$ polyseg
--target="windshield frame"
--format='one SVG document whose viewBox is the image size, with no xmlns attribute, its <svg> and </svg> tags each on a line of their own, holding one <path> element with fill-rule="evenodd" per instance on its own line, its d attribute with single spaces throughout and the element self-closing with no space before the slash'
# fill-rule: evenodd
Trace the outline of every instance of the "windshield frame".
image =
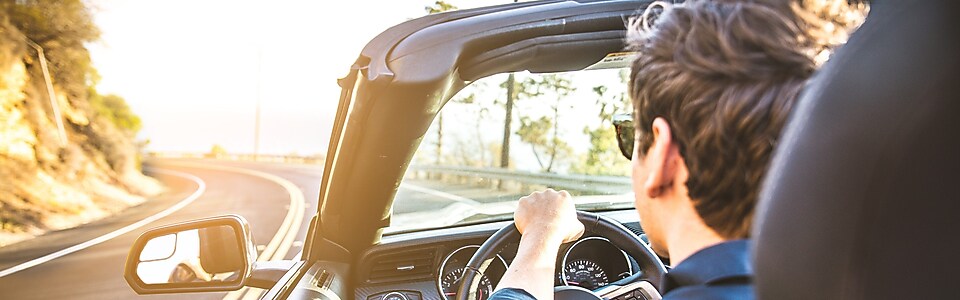
<svg viewBox="0 0 960 300">
<path fill-rule="evenodd" d="M 354 84 L 341 80 L 342 95 L 350 99 L 340 109 L 325 166 L 315 240 L 322 239 L 334 243 L 350 253 L 361 251 L 380 238 L 385 227 L 389 225 L 392 201 L 412 156 L 430 122 L 448 99 L 467 84 L 459 72 L 459 64 L 469 58 L 497 48 L 538 37 L 555 35 L 571 37 L 562 43 L 552 42 L 555 50 L 562 50 L 562 44 L 576 44 L 589 39 L 591 32 L 625 31 L 623 21 L 645 5 L 643 1 L 623 1 L 601 2 L 548 1 L 544 2 L 529 2 L 446 13 L 409 21 L 386 31 L 371 41 L 351 68 L 357 76 Z M 609 51 L 597 47 L 592 55 L 576 56 L 552 65 L 552 69 L 542 71 L 579 70 L 602 59 Z M 503 66 L 505 70 L 491 70 L 492 74 L 521 69 L 536 71 L 554 56 L 537 58 L 516 58 L 519 62 Z M 623 40 L 603 39 L 600 43 L 618 49 L 623 49 Z M 401 51 L 414 46 L 428 44 L 432 46 L 414 51 Z"/>
</svg>

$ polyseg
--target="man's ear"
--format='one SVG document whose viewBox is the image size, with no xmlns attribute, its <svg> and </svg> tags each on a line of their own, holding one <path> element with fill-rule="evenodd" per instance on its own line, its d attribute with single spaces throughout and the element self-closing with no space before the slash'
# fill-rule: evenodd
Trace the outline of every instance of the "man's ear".
<svg viewBox="0 0 960 300">
<path fill-rule="evenodd" d="M 658 197 L 667 189 L 671 187 L 676 176 L 676 165 L 670 162 L 679 156 L 678 150 L 675 145 L 672 139 L 671 128 L 665 119 L 658 117 L 653 121 L 652 128 L 652 133 L 654 137 L 653 144 L 647 154 L 646 157 L 649 174 L 643 188 L 648 197 L 652 199 Z"/>
</svg>

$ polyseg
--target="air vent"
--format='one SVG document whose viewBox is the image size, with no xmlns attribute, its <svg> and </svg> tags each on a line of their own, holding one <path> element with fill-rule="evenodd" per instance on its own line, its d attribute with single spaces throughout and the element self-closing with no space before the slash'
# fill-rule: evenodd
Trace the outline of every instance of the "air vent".
<svg viewBox="0 0 960 300">
<path fill-rule="evenodd" d="M 639 223 L 640 222 L 633 222 L 631 223 L 622 223 L 625 227 L 634 233 L 638 236 L 640 236 L 644 234 L 644 232 L 641 227 Z"/>
<path fill-rule="evenodd" d="M 436 257 L 436 253 L 435 249 L 395 252 L 378 256 L 374 260 L 367 279 L 368 283 L 377 283 L 409 281 L 431 278 L 435 267 Z"/>
</svg>

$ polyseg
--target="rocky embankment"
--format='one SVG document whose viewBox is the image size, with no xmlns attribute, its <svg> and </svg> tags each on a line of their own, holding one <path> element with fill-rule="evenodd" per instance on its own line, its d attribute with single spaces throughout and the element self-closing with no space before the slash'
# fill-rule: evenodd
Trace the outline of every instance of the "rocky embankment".
<svg viewBox="0 0 960 300">
<path fill-rule="evenodd" d="M 15 25 L 17 20 L 0 6 L 0 246 L 8 245 L 45 232 L 72 227 L 98 219 L 145 201 L 146 197 L 159 193 L 162 189 L 159 183 L 141 173 L 138 152 L 131 133 L 123 131 L 91 103 L 95 89 L 87 88 L 89 79 L 72 80 L 67 73 L 76 61 L 89 61 L 89 56 L 82 44 L 65 44 L 55 39 L 36 42 L 54 51 L 48 51 L 51 73 L 55 73 L 52 80 L 57 97 L 52 104 L 48 96 L 46 83 L 38 59 L 38 52 L 26 41 L 27 34 Z M 62 143 L 53 108 L 53 104 L 60 109 L 67 143 Z M 67 55 L 78 55 L 87 55 L 84 59 L 63 59 Z M 86 70 L 81 75 L 90 76 Z"/>
</svg>

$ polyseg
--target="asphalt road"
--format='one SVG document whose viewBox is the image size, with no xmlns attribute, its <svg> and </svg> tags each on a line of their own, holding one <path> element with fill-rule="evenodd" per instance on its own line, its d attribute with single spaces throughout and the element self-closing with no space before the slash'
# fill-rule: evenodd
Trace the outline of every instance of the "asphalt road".
<svg viewBox="0 0 960 300">
<path fill-rule="evenodd" d="M 74 228 L 54 232 L 0 249 L 0 299 L 256 299 L 263 290 L 248 288 L 229 293 L 205 293 L 139 296 L 135 294 L 122 277 L 123 267 L 129 248 L 140 234 L 150 228 L 178 222 L 226 214 L 235 214 L 245 217 L 249 223 L 262 259 L 294 259 L 300 251 L 311 218 L 316 212 L 322 171 L 320 165 L 306 165 L 185 159 L 151 160 L 146 173 L 162 181 L 167 186 L 167 192 L 111 217 Z M 419 228 L 436 225 L 437 215 L 445 215 L 451 223 L 469 215 L 484 204 L 475 200 L 491 195 L 489 190 L 443 184 L 435 182 L 412 180 L 401 185 L 394 208 L 395 213 L 400 214 L 394 221 L 403 228 Z M 143 223 L 141 227 L 108 238 L 100 238 L 137 223 Z M 103 242 L 63 255 L 57 254 L 98 239 Z M 4 276 L 5 272 L 39 259 L 43 262 Z M 180 206 L 179 210 L 158 218 L 158 213 Z M 276 253 L 270 255 L 271 244 L 278 244 Z M 509 213 L 513 208 L 508 206 L 498 209 Z M 301 205 L 294 205 L 299 197 Z M 183 206 L 190 198 L 195 200 Z M 303 214 L 294 214 L 302 208 Z"/>
<path fill-rule="evenodd" d="M 196 192 L 200 184 L 179 174 L 170 174 L 169 170 L 193 175 L 201 180 L 206 190 L 192 202 L 172 214 L 106 241 L 0 278 L 0 299 L 130 299 L 134 298 L 223 299 L 226 293 L 138 296 L 131 290 L 122 277 L 123 264 L 130 246 L 142 231 L 161 225 L 224 214 L 237 214 L 246 218 L 251 226 L 257 245 L 266 245 L 276 236 L 291 206 L 291 193 L 281 185 L 245 170 L 273 175 L 293 184 L 302 193 L 304 213 L 295 231 L 297 235 L 282 258 L 291 259 L 299 252 L 310 218 L 316 213 L 321 171 L 319 166 L 186 160 L 159 160 L 151 163 L 148 173 L 162 181 L 168 188 L 167 192 L 142 204 L 105 219 L 71 229 L 54 232 L 0 249 L 0 272 L 20 264 L 85 242 L 145 219 L 181 202 Z"/>
</svg>

